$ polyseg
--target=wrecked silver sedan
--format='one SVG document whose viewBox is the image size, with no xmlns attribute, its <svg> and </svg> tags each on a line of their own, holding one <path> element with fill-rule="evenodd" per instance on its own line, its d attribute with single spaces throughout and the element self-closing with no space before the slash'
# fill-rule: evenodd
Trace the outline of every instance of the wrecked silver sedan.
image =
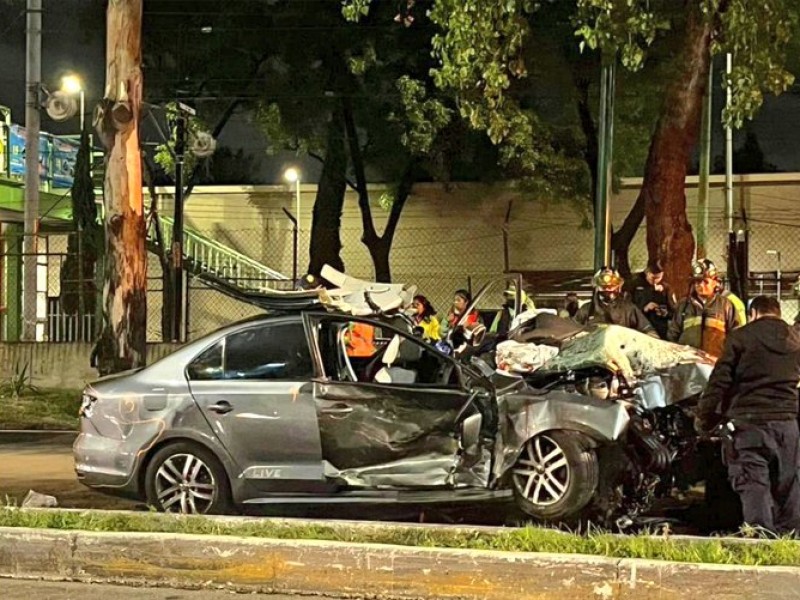
<svg viewBox="0 0 800 600">
<path fill-rule="evenodd" d="M 521 509 L 538 520 L 570 522 L 604 512 L 617 518 L 623 505 L 610 496 L 597 503 L 599 493 L 617 481 L 607 481 L 621 464 L 614 454 L 627 448 L 631 430 L 648 427 L 643 405 L 658 396 L 662 405 L 695 392 L 683 384 L 668 381 L 674 365 L 668 365 L 634 390 L 597 394 L 598 379 L 612 380 L 605 357 L 598 360 L 591 334 L 565 345 L 547 368 L 523 377 L 498 372 L 479 359 L 464 361 L 422 341 L 367 294 L 369 310 L 353 310 L 352 304 L 327 302 L 328 310 L 317 307 L 287 310 L 232 325 L 186 346 L 144 369 L 99 380 L 84 390 L 80 434 L 73 448 L 78 479 L 94 489 L 141 499 L 159 510 L 186 513 L 227 513 L 258 504 L 366 502 L 451 503 L 513 496 Z M 672 465 L 673 453 L 659 458 Z"/>
</svg>

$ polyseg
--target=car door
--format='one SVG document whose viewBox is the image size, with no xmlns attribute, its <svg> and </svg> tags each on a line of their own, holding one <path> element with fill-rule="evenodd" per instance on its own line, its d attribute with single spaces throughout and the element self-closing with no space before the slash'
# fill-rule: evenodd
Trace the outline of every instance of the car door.
<svg viewBox="0 0 800 600">
<path fill-rule="evenodd" d="M 421 341 L 382 323 L 358 318 L 306 315 L 313 345 L 323 378 L 314 383 L 314 395 L 320 432 L 322 456 L 330 477 L 353 487 L 382 487 L 427 488 L 451 485 L 459 451 L 458 424 L 469 412 L 471 396 L 462 384 L 459 367 L 455 362 Z M 366 358 L 362 356 L 348 356 L 346 332 L 365 326 L 374 328 L 374 354 L 354 365 L 353 361 Z M 393 353 L 393 360 L 386 360 L 387 353 Z"/>
<path fill-rule="evenodd" d="M 230 453 L 240 470 L 239 476 L 249 481 L 258 489 L 266 491 L 290 491 L 296 489 L 309 489 L 308 483 L 323 481 L 320 440 L 312 385 L 313 365 L 303 322 L 299 319 L 263 322 L 242 328 L 226 336 L 200 354 L 186 369 L 192 394 L 220 441 Z"/>
</svg>

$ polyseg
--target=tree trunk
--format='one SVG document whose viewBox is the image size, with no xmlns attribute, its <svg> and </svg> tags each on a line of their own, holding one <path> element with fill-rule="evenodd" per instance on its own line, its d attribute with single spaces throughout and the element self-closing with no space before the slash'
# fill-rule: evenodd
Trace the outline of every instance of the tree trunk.
<svg viewBox="0 0 800 600">
<path fill-rule="evenodd" d="M 666 280 L 675 290 L 685 289 L 689 277 L 694 247 L 694 240 L 686 212 L 685 181 L 688 165 L 699 134 L 703 94 L 707 85 L 710 56 L 709 47 L 713 25 L 699 13 L 696 2 L 690 5 L 686 26 L 685 43 L 680 61 L 676 64 L 679 71 L 667 89 L 664 106 L 653 136 L 646 164 L 643 185 L 639 197 L 643 198 L 647 227 L 647 245 L 649 258 L 661 260 Z"/>
<path fill-rule="evenodd" d="M 612 233 L 611 240 L 611 246 L 615 267 L 624 278 L 628 279 L 632 275 L 631 270 L 629 256 L 629 252 L 630 246 L 645 216 L 645 198 L 641 193 L 637 199 L 619 230 Z"/>
<path fill-rule="evenodd" d="M 309 253 L 310 257 L 308 272 L 318 276 L 325 264 L 342 271 L 345 269 L 340 255 L 341 249 L 340 230 L 346 183 L 347 153 L 346 155 L 343 118 L 341 108 L 337 107 L 333 112 L 328 128 L 325 157 L 314 206 Z"/>
<path fill-rule="evenodd" d="M 401 176 L 397 191 L 383 235 L 379 237 L 372 216 L 362 152 L 357 133 L 352 105 L 349 98 L 345 98 L 343 105 L 344 122 L 355 176 L 362 222 L 362 242 L 367 248 L 373 261 L 375 281 L 387 283 L 391 281 L 390 256 L 394 235 L 405 204 L 415 180 L 416 160 L 410 159 Z"/>
<path fill-rule="evenodd" d="M 96 349 L 98 371 L 103 374 L 144 366 L 146 359 L 146 276 L 145 219 L 143 207 L 141 162 L 138 129 L 142 91 L 141 48 L 142 0 L 109 0 L 107 12 L 107 51 L 106 94 L 102 101 L 98 115 L 97 131 L 106 149 L 105 159 L 106 163 L 104 188 L 106 243 L 106 276 L 104 288 L 104 329 Z"/>
</svg>

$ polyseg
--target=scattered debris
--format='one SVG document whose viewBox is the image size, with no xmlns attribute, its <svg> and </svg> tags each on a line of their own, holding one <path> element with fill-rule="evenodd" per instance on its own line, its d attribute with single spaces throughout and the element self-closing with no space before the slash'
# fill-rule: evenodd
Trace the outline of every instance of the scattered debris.
<svg viewBox="0 0 800 600">
<path fill-rule="evenodd" d="M 56 497 L 36 492 L 30 489 L 22 503 L 22 508 L 56 508 L 58 504 Z"/>
</svg>

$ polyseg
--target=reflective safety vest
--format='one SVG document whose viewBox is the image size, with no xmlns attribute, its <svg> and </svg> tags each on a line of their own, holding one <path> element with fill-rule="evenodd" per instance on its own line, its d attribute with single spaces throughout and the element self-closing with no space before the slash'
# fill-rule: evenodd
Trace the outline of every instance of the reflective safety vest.
<svg viewBox="0 0 800 600">
<path fill-rule="evenodd" d="M 668 340 L 698 348 L 716 357 L 721 356 L 727 334 L 739 325 L 737 314 L 734 304 L 722 294 L 718 293 L 704 303 L 693 294 L 679 303 L 668 329 Z"/>
<path fill-rule="evenodd" d="M 744 326 L 747 322 L 747 311 L 744 302 L 735 294 L 727 290 L 726 290 L 721 294 L 732 303 L 735 309 L 737 318 L 737 326 Z"/>
</svg>

